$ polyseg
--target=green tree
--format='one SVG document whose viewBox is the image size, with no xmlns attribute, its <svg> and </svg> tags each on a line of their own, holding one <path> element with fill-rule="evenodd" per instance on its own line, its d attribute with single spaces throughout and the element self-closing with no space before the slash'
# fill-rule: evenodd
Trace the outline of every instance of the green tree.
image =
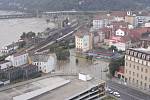
<svg viewBox="0 0 150 100">
<path fill-rule="evenodd" d="M 25 39 L 26 37 L 26 33 L 24 31 L 20 37 L 21 39 Z"/>
<path fill-rule="evenodd" d="M 117 51 L 118 51 L 117 47 L 113 45 L 108 49 L 114 51 L 112 50 Z"/>
<path fill-rule="evenodd" d="M 124 61 L 125 63 L 124 58 L 124 57 L 121 58 L 116 60 L 112 60 L 109 65 L 109 70 L 111 75 L 114 76 L 116 71 L 118 71 L 120 67 L 120 66 L 124 66 Z"/>
<path fill-rule="evenodd" d="M 70 53 L 68 49 L 63 50 L 65 49 L 57 49 L 56 52 L 57 60 L 66 60 L 70 57 Z"/>
</svg>

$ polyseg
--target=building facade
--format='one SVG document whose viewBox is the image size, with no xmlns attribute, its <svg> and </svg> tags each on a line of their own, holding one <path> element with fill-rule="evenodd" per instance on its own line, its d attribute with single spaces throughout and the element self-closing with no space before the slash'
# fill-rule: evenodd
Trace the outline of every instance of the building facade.
<svg viewBox="0 0 150 100">
<path fill-rule="evenodd" d="M 55 57 L 52 55 L 40 54 L 36 54 L 32 56 L 31 55 L 31 60 L 32 64 L 38 66 L 38 70 L 44 72 L 42 73 L 47 73 L 52 72 L 55 68 Z"/>
<path fill-rule="evenodd" d="M 12 66 L 16 67 L 26 64 L 28 64 L 28 53 L 24 52 L 20 52 L 22 53 L 17 53 L 9 56 L 4 60 L 6 60 L 10 61 L 12 64 Z"/>
<path fill-rule="evenodd" d="M 78 51 L 85 52 L 92 49 L 93 47 L 93 36 L 95 35 L 91 35 L 93 34 L 86 31 L 87 32 L 83 31 L 80 31 L 82 32 L 78 32 L 75 36 L 75 42 L 76 50 Z"/>
<path fill-rule="evenodd" d="M 0 69 L 4 69 L 9 67 L 12 66 L 11 62 L 7 60 L 3 61 L 0 61 Z"/>
<path fill-rule="evenodd" d="M 136 49 L 128 49 L 126 50 L 125 61 L 125 73 L 124 71 L 125 80 L 127 83 L 139 88 L 145 90 L 150 91 L 150 49 L 138 48 Z"/>
<path fill-rule="evenodd" d="M 14 52 L 18 47 L 19 47 L 17 43 L 15 43 L 2 47 L 2 49 L 0 51 L 2 54 L 6 54 Z"/>
</svg>

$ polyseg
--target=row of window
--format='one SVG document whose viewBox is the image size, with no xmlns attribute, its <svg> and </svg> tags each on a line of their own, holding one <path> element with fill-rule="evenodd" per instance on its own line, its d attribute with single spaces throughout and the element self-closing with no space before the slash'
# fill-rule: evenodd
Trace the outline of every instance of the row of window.
<svg viewBox="0 0 150 100">
<path fill-rule="evenodd" d="M 142 68 L 144 67 L 139 68 L 139 66 L 132 65 L 130 62 L 129 67 L 134 69 L 137 70 L 142 71 L 140 72 L 148 73 L 148 69 L 146 68 Z M 126 66 L 128 66 L 128 63 L 126 61 Z"/>
<path fill-rule="evenodd" d="M 150 66 L 149 61 L 146 61 L 135 58 L 134 57 L 126 56 L 126 60 L 132 61 L 138 63 L 139 63 L 146 66 Z"/>
<path fill-rule="evenodd" d="M 138 78 L 141 78 L 142 80 L 145 79 L 143 80 L 148 81 L 148 77 L 141 74 L 141 75 L 138 73 L 133 72 L 129 71 L 126 69 L 126 73 L 130 73 L 128 74 L 134 77 L 135 75 L 137 79 Z M 149 77 L 149 81 L 150 83 L 150 79 Z"/>
<path fill-rule="evenodd" d="M 14 66 L 22 65 L 26 63 L 27 63 L 27 59 L 22 59 L 24 60 L 19 60 L 15 61 Z"/>
<path fill-rule="evenodd" d="M 144 88 L 145 88 L 149 87 L 150 90 L 150 88 L 150 84 L 148 84 L 138 80 L 136 80 L 133 78 L 129 77 L 129 80 L 128 81 L 134 84 L 141 85 L 139 86 L 144 86 Z"/>
<path fill-rule="evenodd" d="M 77 41 L 77 45 L 82 45 L 82 43 L 78 42 Z"/>
<path fill-rule="evenodd" d="M 150 61 L 150 55 L 140 52 L 137 51 L 136 53 L 136 51 L 126 50 L 126 54 L 140 58 L 146 60 Z"/>
<path fill-rule="evenodd" d="M 38 66 L 39 65 L 43 65 L 43 62 L 36 62 L 33 64 Z"/>
</svg>

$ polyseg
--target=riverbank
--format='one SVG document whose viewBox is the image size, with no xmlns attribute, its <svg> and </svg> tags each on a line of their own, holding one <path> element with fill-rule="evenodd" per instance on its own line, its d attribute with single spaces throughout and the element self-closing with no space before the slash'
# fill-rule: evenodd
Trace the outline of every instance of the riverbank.
<svg viewBox="0 0 150 100">
<path fill-rule="evenodd" d="M 46 28 L 50 27 L 48 28 L 53 28 L 56 26 L 52 23 L 48 23 L 47 24 L 46 19 L 42 18 L 28 18 L 24 19 L 10 19 L 0 20 L 0 27 L 1 25 L 0 30 L 0 49 L 4 46 L 12 43 L 13 42 L 19 41 L 17 40 L 21 37 L 20 36 L 23 32 L 27 32 L 32 31 L 36 33 L 41 32 L 43 32 Z"/>
</svg>

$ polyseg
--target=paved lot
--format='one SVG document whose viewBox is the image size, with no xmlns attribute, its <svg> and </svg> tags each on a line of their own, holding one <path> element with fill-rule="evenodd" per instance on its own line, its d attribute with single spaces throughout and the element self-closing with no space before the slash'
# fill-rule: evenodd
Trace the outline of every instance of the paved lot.
<svg viewBox="0 0 150 100">
<path fill-rule="evenodd" d="M 13 97 L 21 95 L 25 93 L 33 91 L 39 89 L 46 87 L 50 85 L 52 85 L 66 81 L 67 80 L 59 77 L 49 77 L 51 78 L 47 78 L 40 80 L 30 83 L 29 83 L 25 85 L 23 85 L 16 87 L 3 91 L 0 92 L 0 100 L 12 100 Z"/>
<path fill-rule="evenodd" d="M 86 90 L 86 89 L 91 87 L 99 83 L 98 82 L 98 81 L 93 80 L 91 81 L 85 82 L 77 79 L 77 77 L 72 77 L 71 83 L 68 84 L 64 86 L 51 91 L 46 93 L 45 94 L 40 96 L 33 99 L 31 100 L 68 100 L 66 99 L 72 96 L 74 96 L 74 95 Z M 71 79 L 70 77 L 67 78 Z"/>
</svg>

